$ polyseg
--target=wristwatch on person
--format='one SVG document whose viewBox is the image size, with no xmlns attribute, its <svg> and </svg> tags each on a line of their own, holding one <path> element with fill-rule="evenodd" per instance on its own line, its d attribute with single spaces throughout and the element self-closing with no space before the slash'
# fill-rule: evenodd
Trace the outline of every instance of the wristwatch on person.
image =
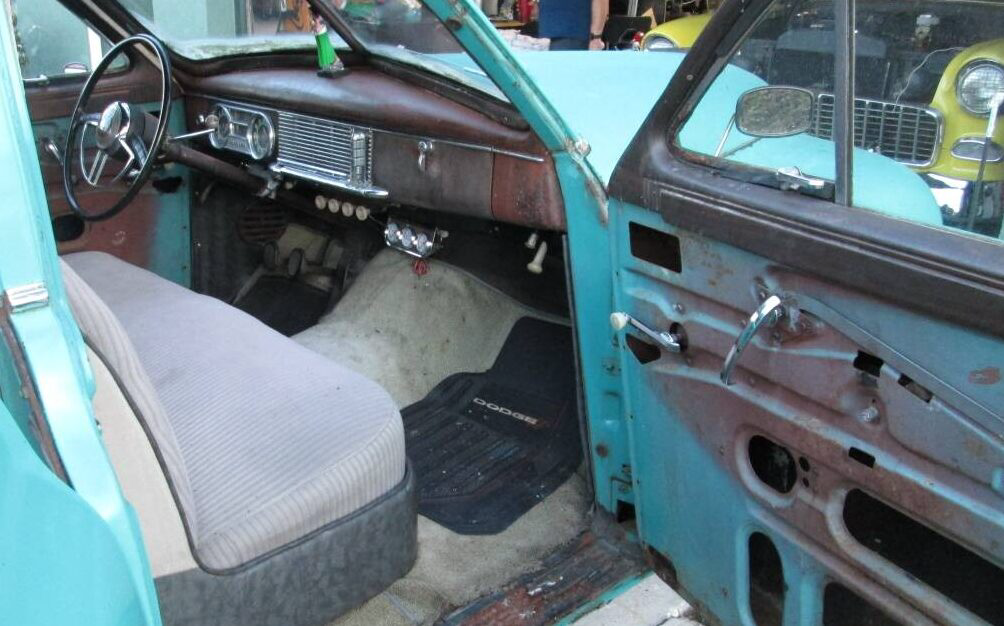
<svg viewBox="0 0 1004 626">
<path fill-rule="evenodd" d="M 590 33 L 590 41 L 597 40 L 601 40 L 602 38 L 602 34 L 594 33 Z"/>
</svg>

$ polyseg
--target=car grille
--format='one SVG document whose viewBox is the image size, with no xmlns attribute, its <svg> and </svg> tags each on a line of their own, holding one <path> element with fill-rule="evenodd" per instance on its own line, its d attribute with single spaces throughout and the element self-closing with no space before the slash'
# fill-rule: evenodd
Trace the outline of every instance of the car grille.
<svg viewBox="0 0 1004 626">
<path fill-rule="evenodd" d="M 278 149 L 278 163 L 292 170 L 306 170 L 313 174 L 338 180 L 351 180 L 362 183 L 370 180 L 371 160 L 371 131 L 346 124 L 280 111 L 278 115 L 277 137 Z"/>
<path fill-rule="evenodd" d="M 855 130 L 855 145 L 891 158 L 908 165 L 917 166 L 928 166 L 934 161 L 940 137 L 941 119 L 936 112 L 928 108 L 867 99 L 857 98 L 855 102 L 854 126 Z M 834 97 L 831 93 L 818 94 L 816 111 L 811 132 L 814 136 L 829 139 L 833 136 Z"/>
</svg>

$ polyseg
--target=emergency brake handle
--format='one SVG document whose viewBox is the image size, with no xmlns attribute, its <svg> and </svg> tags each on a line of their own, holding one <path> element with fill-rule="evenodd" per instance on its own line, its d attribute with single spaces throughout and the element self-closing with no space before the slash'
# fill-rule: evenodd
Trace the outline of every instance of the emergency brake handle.
<svg viewBox="0 0 1004 626">
<path fill-rule="evenodd" d="M 722 382 L 728 386 L 733 384 L 731 375 L 743 352 L 758 331 L 764 326 L 774 326 L 788 313 L 781 298 L 776 295 L 771 295 L 755 310 L 740 333 L 725 359 L 720 376 Z"/>
</svg>

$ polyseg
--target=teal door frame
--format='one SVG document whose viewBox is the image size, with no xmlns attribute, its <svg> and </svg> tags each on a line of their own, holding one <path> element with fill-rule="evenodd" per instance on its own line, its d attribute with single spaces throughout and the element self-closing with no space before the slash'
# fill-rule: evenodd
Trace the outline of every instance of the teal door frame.
<svg viewBox="0 0 1004 626">
<path fill-rule="evenodd" d="M 70 311 L 62 281 L 10 23 L 6 4 L 2 3 L 0 14 L 6 26 L 0 29 L 3 58 L 0 70 L 0 193 L 5 205 L 0 212 L 0 289 L 9 333 L 0 346 L 0 468 L 0 621 L 15 624 L 160 624 L 157 600 L 137 518 L 123 496 L 104 446 L 90 403 L 95 383 L 86 359 L 84 343 Z M 43 416 L 67 478 L 64 483 L 45 465 L 28 424 Z M 34 396 L 43 415 L 33 415 L 26 394 Z M 15 368 L 15 355 L 28 373 L 28 381 Z"/>
</svg>

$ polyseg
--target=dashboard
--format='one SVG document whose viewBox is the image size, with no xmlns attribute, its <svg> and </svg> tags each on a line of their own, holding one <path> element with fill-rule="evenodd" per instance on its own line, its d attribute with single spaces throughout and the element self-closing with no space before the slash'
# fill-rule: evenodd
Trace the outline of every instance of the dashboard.
<svg viewBox="0 0 1004 626">
<path fill-rule="evenodd" d="M 188 88 L 189 128 L 198 129 L 201 121 L 212 115 L 220 121 L 208 141 L 213 149 L 241 162 L 242 167 L 269 174 L 287 183 L 302 182 L 319 190 L 379 206 L 400 205 L 507 222 L 534 228 L 561 231 L 565 229 L 564 209 L 552 158 L 529 129 L 518 120 L 506 121 L 367 66 L 333 78 L 322 77 L 307 69 L 274 69 L 245 71 L 202 78 Z"/>
</svg>

